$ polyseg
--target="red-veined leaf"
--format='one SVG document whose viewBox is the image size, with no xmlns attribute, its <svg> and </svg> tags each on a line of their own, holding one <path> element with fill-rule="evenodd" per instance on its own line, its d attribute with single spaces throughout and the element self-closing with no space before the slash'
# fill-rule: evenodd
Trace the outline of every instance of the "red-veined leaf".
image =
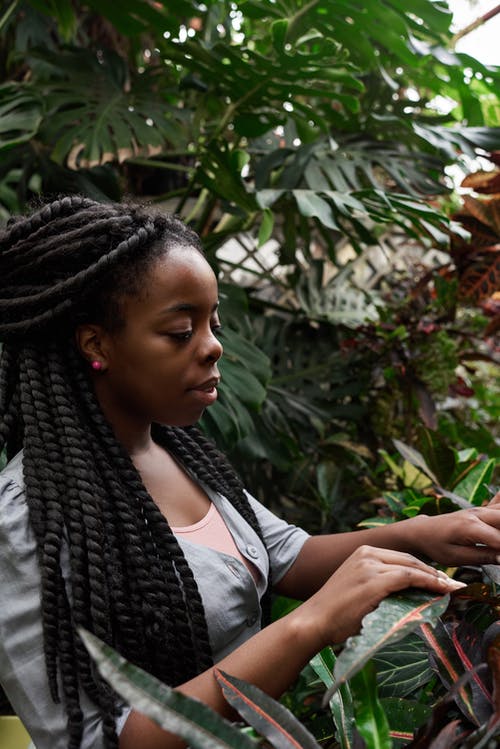
<svg viewBox="0 0 500 749">
<path fill-rule="evenodd" d="M 500 254 L 499 245 L 495 245 L 496 251 L 482 257 L 467 267 L 460 277 L 460 294 L 465 298 L 472 299 L 476 302 L 491 297 L 500 287 Z"/>
<path fill-rule="evenodd" d="M 257 732 L 263 736 L 277 749 L 320 749 L 319 745 L 314 738 L 289 710 L 257 687 L 215 668 L 214 674 L 222 689 L 224 696 L 229 703 Z"/>
<path fill-rule="evenodd" d="M 81 628 L 79 633 L 90 654 L 94 660 L 101 675 L 126 702 L 154 721 L 164 729 L 180 736 L 194 749 L 254 749 L 255 744 L 232 724 L 199 700 L 192 699 L 161 682 L 155 677 L 129 662 L 116 651 L 91 633 Z"/>
<path fill-rule="evenodd" d="M 420 634 L 427 643 L 431 651 L 431 663 L 435 668 L 446 688 L 450 689 L 459 682 L 464 673 L 463 666 L 451 642 L 451 638 L 441 622 L 433 630 L 425 624 L 420 627 Z M 472 704 L 471 696 L 464 685 L 460 684 L 456 690 L 455 699 L 458 705 L 467 717 L 477 724 Z"/>
<path fill-rule="evenodd" d="M 480 711 L 484 714 L 479 716 L 479 722 L 483 723 L 490 717 L 491 707 L 493 703 L 492 696 L 488 688 L 478 673 L 478 666 L 481 658 L 479 637 L 472 630 L 472 628 L 467 621 L 463 621 L 459 626 L 453 628 L 451 638 L 457 654 L 462 662 L 466 671 L 471 675 L 471 682 L 473 689 L 473 702 L 474 710 L 476 714 Z M 486 664 L 482 664 L 484 669 Z"/>
</svg>

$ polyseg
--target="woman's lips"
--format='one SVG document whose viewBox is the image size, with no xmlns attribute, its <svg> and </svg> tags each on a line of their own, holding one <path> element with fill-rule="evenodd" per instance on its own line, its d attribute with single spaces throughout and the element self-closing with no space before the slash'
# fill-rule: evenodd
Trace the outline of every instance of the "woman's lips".
<svg viewBox="0 0 500 749">
<path fill-rule="evenodd" d="M 189 392 L 193 394 L 203 405 L 208 406 L 215 402 L 218 395 L 216 386 L 220 383 L 218 378 L 213 378 L 193 388 L 189 388 Z"/>
</svg>

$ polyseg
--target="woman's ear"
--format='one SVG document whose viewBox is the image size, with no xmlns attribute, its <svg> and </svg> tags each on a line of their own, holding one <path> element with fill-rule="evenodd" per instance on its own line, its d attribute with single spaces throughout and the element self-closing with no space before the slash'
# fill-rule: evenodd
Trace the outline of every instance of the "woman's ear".
<svg viewBox="0 0 500 749">
<path fill-rule="evenodd" d="M 106 352 L 106 333 L 102 326 L 95 324 L 80 324 L 75 331 L 75 341 L 78 349 L 82 356 L 95 371 L 103 371 L 107 369 L 108 364 Z"/>
</svg>

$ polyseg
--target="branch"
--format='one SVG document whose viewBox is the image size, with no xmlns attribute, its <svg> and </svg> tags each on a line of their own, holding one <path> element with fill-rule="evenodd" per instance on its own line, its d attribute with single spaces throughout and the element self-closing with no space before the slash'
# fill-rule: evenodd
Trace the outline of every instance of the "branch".
<svg viewBox="0 0 500 749">
<path fill-rule="evenodd" d="M 453 49 L 459 40 L 487 22 L 500 13 L 500 5 L 497 6 L 475 20 L 461 30 L 456 33 L 452 39 L 451 45 Z"/>
</svg>

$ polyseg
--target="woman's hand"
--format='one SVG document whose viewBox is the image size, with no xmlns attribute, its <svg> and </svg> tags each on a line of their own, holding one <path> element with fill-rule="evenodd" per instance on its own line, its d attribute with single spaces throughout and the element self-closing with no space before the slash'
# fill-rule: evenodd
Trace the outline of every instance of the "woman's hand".
<svg viewBox="0 0 500 749">
<path fill-rule="evenodd" d="M 391 593 L 410 587 L 420 588 L 442 596 L 465 585 L 450 578 L 446 574 L 431 567 L 415 557 L 407 553 L 372 547 L 364 545 L 358 548 L 337 570 L 322 587 L 296 611 L 303 616 L 311 616 L 310 623 L 317 628 L 317 640 L 318 650 L 328 644 L 339 643 L 359 631 L 361 621 L 366 614 L 375 609 L 382 600 Z"/>
<path fill-rule="evenodd" d="M 417 516 L 408 523 L 407 530 L 409 541 L 408 547 L 415 553 L 423 554 L 441 564 L 452 566 L 467 564 L 498 564 L 500 560 L 500 491 L 492 499 L 487 506 L 461 510 L 438 516 Z"/>
</svg>

